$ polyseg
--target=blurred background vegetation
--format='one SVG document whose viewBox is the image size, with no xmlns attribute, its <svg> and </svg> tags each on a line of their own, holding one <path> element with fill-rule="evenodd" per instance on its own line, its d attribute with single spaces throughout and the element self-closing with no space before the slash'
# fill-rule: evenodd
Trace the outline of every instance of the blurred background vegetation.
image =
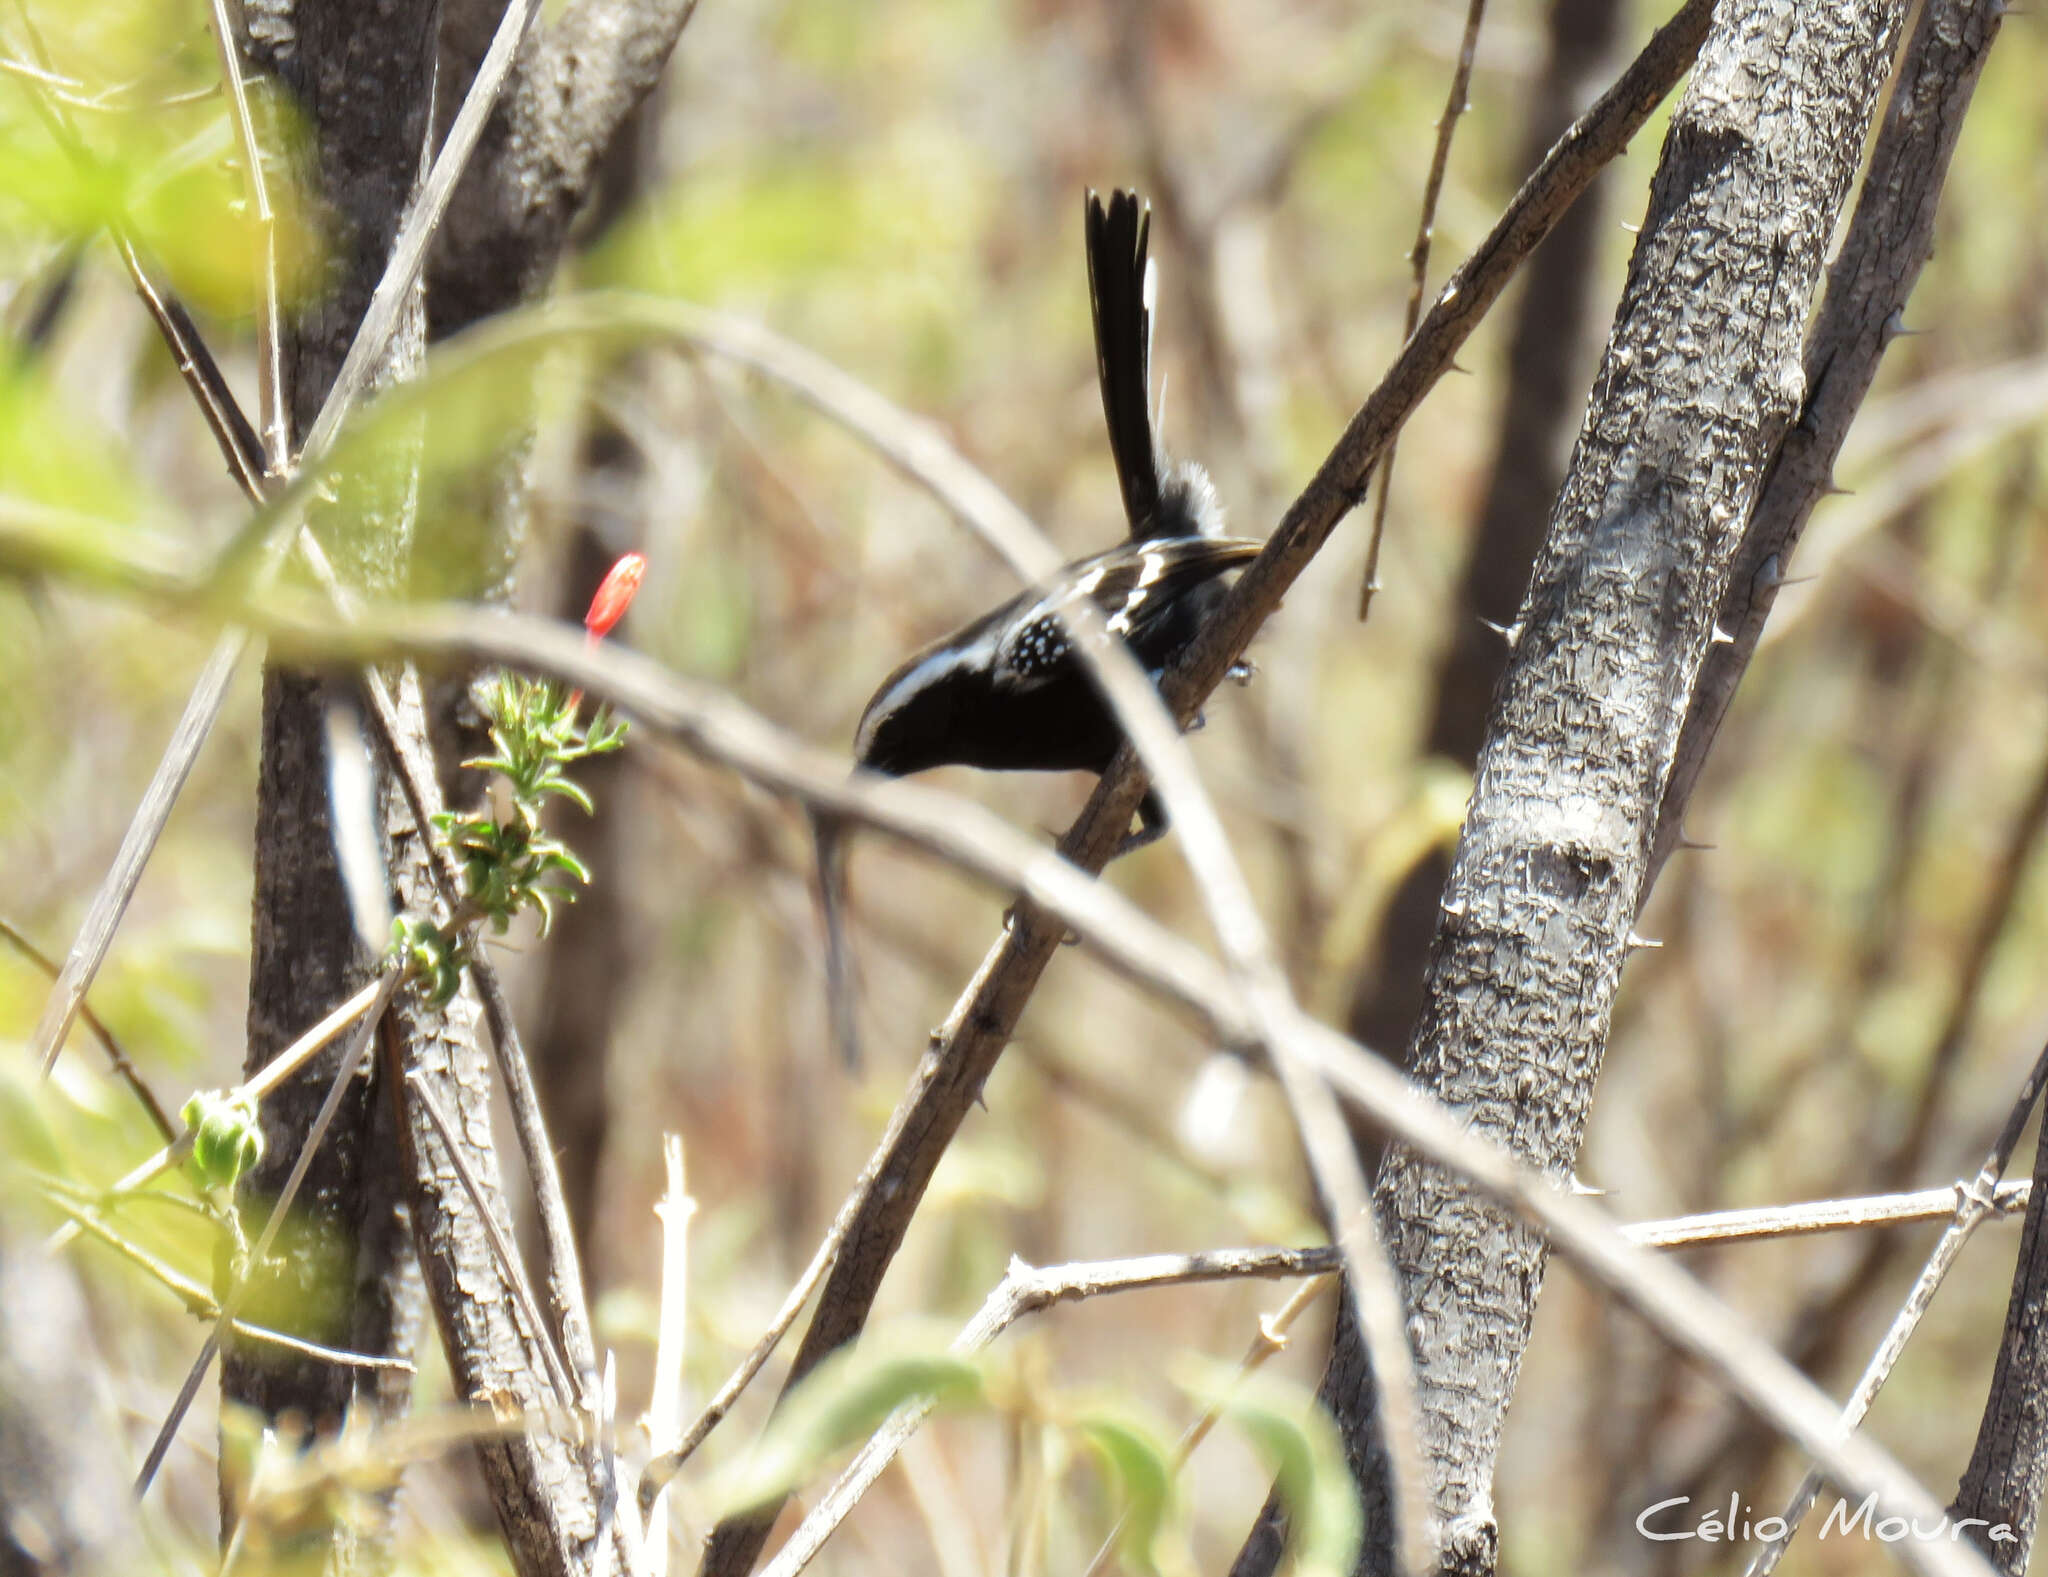
<svg viewBox="0 0 2048 1577">
<path fill-rule="evenodd" d="M 1076 557 L 1122 530 L 1096 389 L 1079 226 L 1084 187 L 1136 184 L 1153 198 L 1167 441 L 1210 466 L 1238 533 L 1265 534 L 1398 347 L 1422 177 L 1459 43 L 1462 9 L 1202 0 L 887 0 L 871 6 L 705 0 L 561 285 L 672 293 L 768 324 L 937 424 Z M 1944 198 L 1936 255 L 1809 540 L 1690 817 L 1710 852 L 1677 855 L 1641 927 L 1665 944 L 1631 963 L 1582 1171 L 1626 1218 L 1942 1183 L 1973 1170 L 2048 1030 L 2048 888 L 2034 846 L 2048 811 L 2048 441 L 2048 39 L 2020 17 L 1995 49 Z M 599 820 L 571 830 L 599 881 L 548 942 L 519 938 L 504 959 L 537 1042 L 627 1417 L 644 1393 L 654 1327 L 662 1134 L 683 1136 L 693 1196 L 690 1374 L 700 1402 L 764 1326 L 858 1172 L 917 1052 L 998 931 L 1000 904 L 919 858 L 863 841 L 851 871 L 868 1069 L 850 1080 L 827 1039 L 805 827 L 790 808 L 688 761 L 635 747 L 593 777 Z M 1402 440 L 1372 618 L 1355 618 L 1366 517 L 1344 528 L 1255 647 L 1260 679 L 1216 698 L 1195 748 L 1305 1001 L 1398 1052 L 1372 1007 L 1401 876 L 1456 833 L 1465 769 L 1428 751 L 1446 651 L 1476 628 L 1466 568 L 1484 502 L 1504 487 L 1525 534 L 1540 527 L 1554 480 L 1518 464 L 1496 483 L 1514 325 L 1558 320 L 1542 361 L 1565 381 L 1547 465 L 1572 435 L 1658 148 L 1660 120 L 1600 182 L 1577 306 L 1511 293 Z M 125 213 L 243 389 L 253 389 L 253 247 L 203 6 L 101 3 L 0 9 L 0 492 L 110 522 L 115 545 L 197 554 L 226 540 L 243 506 L 102 233 Z M 653 569 L 620 638 L 841 750 L 872 687 L 906 651 L 1008 595 L 1006 572 L 929 498 L 792 396 L 711 358 L 651 347 L 573 362 L 534 448 L 535 516 L 519 600 L 573 613 L 613 552 L 642 547 Z M 966 1317 L 1017 1253 L 1036 1263 L 1320 1236 L 1281 1100 L 1076 953 L 1056 964 L 889 1277 L 881 1315 Z M 1043 1317 L 1006 1339 L 1004 1404 L 937 1422 L 823 1558 L 837 1572 L 1079 1571 L 1115 1517 L 1110 1482 L 1061 1422 L 1110 1395 L 1175 1431 L 1196 1412 L 1168 1357 L 1189 1350 L 1234 1360 L 1287 1289 L 1242 1283 L 1105 1300 Z M 1728 1546 L 1643 1544 L 1631 1519 L 1663 1493 L 1770 1507 L 1799 1469 L 1567 1272 L 1551 1278 L 1497 1493 L 1510 1570 L 1693 1569 Z M 51 582 L 0 582 L 0 915 L 61 956 L 215 633 L 202 623 Z M 199 762 L 92 1000 L 167 1101 L 233 1078 L 242 1053 L 258 708 L 252 667 Z M 1530 116 L 1548 92 L 1587 102 L 1663 14 L 1623 5 L 1593 70 L 1562 89 L 1547 5 L 1494 0 L 1437 219 L 1431 290 L 1489 225 L 1530 164 Z M 1691 1253 L 1689 1264 L 1843 1389 L 1901 1294 L 1928 1229 Z M 2008 1292 L 2009 1232 L 1975 1242 L 1874 1417 L 1884 1438 L 1941 1494 L 1965 1459 Z M 23 1071 L 46 977 L 0 953 L 9 1149 L 23 1165 L 103 1183 L 155 1145 L 80 1030 L 50 1089 Z M 93 1343 L 138 1455 L 201 1330 L 106 1251 L 85 1244 Z M 1180 1511 L 1195 1570 L 1223 1570 L 1266 1493 L 1266 1469 L 1227 1432 L 1193 1458 Z M 209 1431 L 189 1424 L 160 1505 L 176 1560 L 203 1560 L 214 1517 Z M 496 1559 L 459 1457 L 404 1502 L 449 1561 Z M 945 778 L 1028 827 L 1065 827 L 1085 780 Z M 1203 936 L 1193 891 L 1171 838 L 1112 873 L 1146 907 Z M 212 1277 L 211 1234 L 169 1210 L 124 1224 L 201 1283 Z M 1313 1385 L 1328 1301 L 1275 1367 Z M 706 1450 L 715 1463 L 745 1445 L 766 1407 L 764 1384 Z M 91 152 L 83 171 L 43 118 L 53 92 Z M 1805 1570 L 1849 1569 L 1867 1550 L 1806 1545 Z M 318 257 L 318 214 L 287 214 L 294 255 Z M 7 1182 L 25 1222 L 53 1220 L 26 1182 Z"/>
</svg>

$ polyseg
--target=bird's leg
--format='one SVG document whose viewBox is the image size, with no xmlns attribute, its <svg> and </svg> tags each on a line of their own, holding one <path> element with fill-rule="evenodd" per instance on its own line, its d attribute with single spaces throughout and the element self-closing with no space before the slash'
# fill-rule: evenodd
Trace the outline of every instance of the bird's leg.
<svg viewBox="0 0 2048 1577">
<path fill-rule="evenodd" d="M 1170 825 L 1167 811 L 1154 790 L 1149 788 L 1137 811 L 1138 829 L 1126 835 L 1111 858 L 1116 859 L 1147 846 L 1165 835 Z"/>
</svg>

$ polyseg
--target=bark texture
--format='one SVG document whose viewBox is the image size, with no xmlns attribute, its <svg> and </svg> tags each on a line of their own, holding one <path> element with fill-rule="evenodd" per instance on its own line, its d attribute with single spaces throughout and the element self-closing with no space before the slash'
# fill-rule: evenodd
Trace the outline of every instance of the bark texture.
<svg viewBox="0 0 2048 1577">
<path fill-rule="evenodd" d="M 1740 677 L 1747 667 L 1808 518 L 1833 485 L 1833 468 L 1850 424 L 1865 397 L 1932 248 L 1936 208 L 1959 132 L 2004 11 L 1991 0 L 1933 0 L 1922 12 L 1904 52 L 1858 202 L 1829 277 L 1826 299 L 1807 339 L 1808 404 L 1776 455 L 1751 516 L 1717 623 L 1732 639 L 1711 648 L 1695 686 L 1652 850 L 1651 882 L 1678 840 L 1687 805 Z M 1875 1234 L 1826 1289 L 1804 1303 L 1781 1346 L 1803 1368 L 1823 1373 L 1848 1338 L 1854 1312 L 1868 1300 L 1902 1246 L 1896 1235 Z M 1868 1185 L 1874 1190 L 1904 1185 L 1915 1176 L 1941 1104 L 1941 1086 L 1968 1036 L 1973 988 L 1960 981 L 1948 1024 L 1930 1051 L 1923 1085 L 1902 1105 L 1897 1138 L 1878 1153 Z M 1641 1491 L 1651 1499 L 1668 1492 L 1706 1496 L 1723 1484 L 1754 1482 L 1772 1445 L 1745 1413 L 1735 1412 L 1680 1464 L 1659 1472 Z M 1999 867 L 2009 879 L 2032 847 L 2024 816 L 2006 837 Z M 2002 923 L 1987 908 L 1981 935 L 1993 939 Z"/>
<path fill-rule="evenodd" d="M 335 0 L 253 0 L 244 10 L 253 60 L 277 76 L 302 108 L 312 132 L 303 180 L 323 201 L 332 256 L 327 278 L 286 332 L 285 399 L 294 440 L 312 423 L 376 284 L 422 166 L 433 88 L 430 46 L 439 16 L 433 0 L 339 3 Z M 265 670 L 246 1071 L 253 1072 L 367 978 L 374 961 L 360 943 L 334 853 L 324 721 L 336 681 L 270 664 Z M 410 1355 L 421 1320 L 391 1127 L 376 1120 L 371 1077 L 359 1076 L 310 1169 L 278 1256 L 259 1271 L 251 1315 L 320 1342 L 378 1354 Z M 223 1396 L 313 1431 L 337 1425 L 359 1390 L 382 1411 L 404 1406 L 404 1386 L 302 1357 L 231 1349 L 223 1356 Z M 362 486 L 345 521 L 332 512 L 314 522 L 342 578 L 366 592 L 394 591 L 412 524 L 413 485 L 402 477 Z M 253 1207 L 263 1211 L 289 1171 L 335 1071 L 338 1048 L 317 1059 L 263 1105 L 266 1154 L 247 1191 Z M 376 382 L 386 384 L 418 365 L 425 320 L 416 302 L 385 355 Z"/>
<path fill-rule="evenodd" d="M 1495 698 L 1474 792 L 1444 896 L 1410 1061 L 1418 1077 L 1483 1130 L 1562 1181 L 1575 1162 L 1688 695 L 1710 642 L 1737 544 L 1770 456 L 1805 402 L 1802 331 L 1888 65 L 1900 13 L 1895 5 L 1799 7 L 1782 0 L 1722 6 L 1673 121 L 1586 422 L 1512 634 L 1513 657 Z M 1498 1550 L 1490 1488 L 1501 1428 L 1528 1335 L 1544 1262 L 1542 1242 L 1442 1172 L 1397 1149 L 1382 1166 L 1377 1199 L 1408 1297 L 1443 1563 L 1450 1572 L 1491 1572 Z"/>
<path fill-rule="evenodd" d="M 1854 220 L 1830 274 L 1825 308 L 1809 339 L 1806 362 L 1811 389 L 1802 419 L 1784 442 L 1749 523 L 1720 612 L 1719 625 L 1732 638 L 1709 653 L 1691 698 L 1653 849 L 1652 877 L 1677 843 L 1686 805 L 1755 647 L 1805 524 L 1833 484 L 1833 468 L 1847 431 L 1900 324 L 1899 315 L 1932 250 L 1935 212 L 1969 103 L 2006 9 L 2001 0 L 1933 0 L 1923 11 L 1905 54 Z"/>
<path fill-rule="evenodd" d="M 442 227 L 430 269 L 430 308 L 434 337 L 538 295 L 553 275 L 571 226 L 620 130 L 657 81 L 696 0 L 582 0 L 550 25 L 528 33 L 517 69 L 498 103 Z M 445 120 L 451 119 L 504 8 L 503 0 L 448 0 L 448 23 L 441 36 Z"/>
</svg>

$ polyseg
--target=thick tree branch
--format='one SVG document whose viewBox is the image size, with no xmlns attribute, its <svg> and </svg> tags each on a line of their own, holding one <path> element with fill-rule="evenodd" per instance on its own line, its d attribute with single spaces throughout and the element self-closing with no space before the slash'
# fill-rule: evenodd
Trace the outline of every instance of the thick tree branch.
<svg viewBox="0 0 2048 1577">
<path fill-rule="evenodd" d="M 1644 896 L 1679 839 L 1685 812 L 1716 735 L 1752 657 L 1800 536 L 1817 503 L 1832 489 L 1835 460 L 1891 340 L 1901 328 L 1904 306 L 1932 249 L 1935 211 L 1974 88 L 2007 8 L 2003 0 L 1928 0 L 1907 46 L 1847 235 L 1828 276 L 1824 302 L 1805 343 L 1805 397 L 1797 422 L 1785 435 L 1748 518 L 1716 623 L 1731 638 L 1710 650 L 1693 688 L 1670 779 L 1665 788 Z"/>
<path fill-rule="evenodd" d="M 633 111 L 655 85 L 697 0 L 578 0 L 559 19 L 531 34 L 438 238 L 431 267 L 430 313 L 435 338 L 533 297 L 552 275 L 597 167 Z M 475 71 L 476 49 L 502 9 L 502 0 L 455 0 L 442 36 L 442 69 L 446 80 L 461 85 Z"/>
<path fill-rule="evenodd" d="M 1410 1062 L 1417 1076 L 1472 1123 L 1560 1179 L 1575 1162 L 1646 877 L 1655 821 L 1695 674 L 1710 644 L 1740 532 L 1770 456 L 1805 397 L 1798 342 L 1891 56 L 1898 5 L 1820 12 L 1775 0 L 1727 0 L 1675 115 L 1587 420 L 1510 640 L 1514 655 L 1498 691 L 1441 913 Z M 1491 1573 L 1497 1556 L 1492 1470 L 1542 1277 L 1544 1242 L 1477 1201 L 1461 1181 L 1398 1151 L 1382 1164 L 1378 1197 L 1402 1266 L 1424 1386 L 1426 1447 L 1434 1460 L 1444 1567 L 1454 1573 Z"/>
</svg>

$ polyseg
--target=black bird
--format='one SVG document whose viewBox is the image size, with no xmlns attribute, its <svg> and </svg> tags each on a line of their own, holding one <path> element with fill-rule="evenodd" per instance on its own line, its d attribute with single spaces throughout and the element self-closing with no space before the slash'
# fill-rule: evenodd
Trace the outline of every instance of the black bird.
<svg viewBox="0 0 2048 1577">
<path fill-rule="evenodd" d="M 1132 191 L 1114 191 L 1106 207 L 1092 190 L 1086 202 L 1086 240 L 1101 393 L 1130 534 L 1126 542 L 1065 567 L 1046 590 L 1032 589 L 911 656 L 885 680 L 865 709 L 855 740 L 855 759 L 872 770 L 898 776 L 949 763 L 995 770 L 1106 770 L 1124 736 L 1082 657 L 1074 651 L 1058 610 L 1092 601 L 1111 633 L 1119 635 L 1156 682 L 1190 644 L 1227 589 L 1221 576 L 1257 555 L 1261 542 L 1221 536 L 1221 510 L 1206 472 L 1194 462 L 1170 460 L 1157 440 L 1149 405 L 1149 361 L 1155 276 L 1147 261 L 1149 210 Z M 1164 811 L 1148 793 L 1132 848 L 1165 831 Z"/>
</svg>

